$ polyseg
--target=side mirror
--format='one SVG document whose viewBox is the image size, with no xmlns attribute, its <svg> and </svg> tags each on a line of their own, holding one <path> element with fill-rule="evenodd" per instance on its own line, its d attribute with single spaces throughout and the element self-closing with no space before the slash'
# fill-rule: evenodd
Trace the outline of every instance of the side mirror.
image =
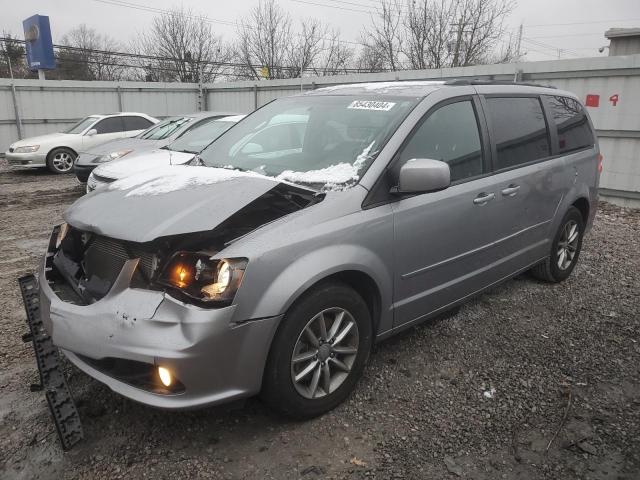
<svg viewBox="0 0 640 480">
<path fill-rule="evenodd" d="M 93 136 L 97 134 L 97 130 L 94 128 L 90 129 L 86 134 L 88 136 Z"/>
<path fill-rule="evenodd" d="M 450 186 L 450 169 L 448 164 L 439 160 L 427 159 L 409 159 L 401 168 L 399 174 L 399 180 L 397 189 L 397 193 L 424 193 L 437 191 L 445 189 Z"/>
</svg>

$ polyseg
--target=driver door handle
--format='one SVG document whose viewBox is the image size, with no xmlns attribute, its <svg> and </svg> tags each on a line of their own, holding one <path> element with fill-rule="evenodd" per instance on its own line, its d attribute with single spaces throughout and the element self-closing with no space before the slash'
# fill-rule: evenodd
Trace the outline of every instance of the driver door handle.
<svg viewBox="0 0 640 480">
<path fill-rule="evenodd" d="M 475 199 L 474 197 L 473 203 L 477 205 L 484 205 L 495 198 L 495 194 L 494 193 L 490 193 L 482 192 Z"/>
<path fill-rule="evenodd" d="M 520 188 L 520 186 L 515 184 L 510 184 L 509 186 L 501 191 L 502 195 L 510 197 L 515 196 L 518 192 Z"/>
</svg>

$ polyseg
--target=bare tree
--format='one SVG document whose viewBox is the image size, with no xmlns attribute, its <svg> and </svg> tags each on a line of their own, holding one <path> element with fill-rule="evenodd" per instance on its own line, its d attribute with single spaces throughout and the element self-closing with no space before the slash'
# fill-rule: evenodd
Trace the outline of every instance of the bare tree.
<svg viewBox="0 0 640 480">
<path fill-rule="evenodd" d="M 402 6 L 399 0 L 382 0 L 376 15 L 372 16 L 372 24 L 370 29 L 365 28 L 361 36 L 363 41 L 364 49 L 370 52 L 375 52 L 375 56 L 383 61 L 383 66 L 392 70 L 398 70 L 402 68 L 402 57 L 404 32 L 401 27 L 403 26 L 403 19 Z"/>
<path fill-rule="evenodd" d="M 261 0 L 259 4 L 243 19 L 239 23 L 238 31 L 237 56 L 239 60 L 244 66 L 240 75 L 245 77 L 258 79 L 263 78 L 269 79 L 284 78 L 288 76 L 283 67 L 289 57 L 293 34 L 291 17 L 272 0 Z"/>
<path fill-rule="evenodd" d="M 463 66 L 484 63 L 496 58 L 506 61 L 512 57 L 512 48 L 508 48 L 499 53 L 494 52 L 505 33 L 504 20 L 510 13 L 513 5 L 510 0 L 407 0 L 406 5 L 389 0 L 382 3 L 381 7 L 372 21 L 372 28 L 363 30 L 363 38 L 371 39 L 366 43 L 367 50 L 384 59 L 385 66 L 394 70 L 406 67 L 414 69 L 437 68 Z"/>
<path fill-rule="evenodd" d="M 307 19 L 300 22 L 298 28 L 294 28 L 294 23 L 290 15 L 277 4 L 275 0 L 263 0 L 239 22 L 236 50 L 236 60 L 243 65 L 238 75 L 243 78 L 261 79 L 294 78 L 301 76 L 306 70 L 321 75 L 334 74 L 345 70 L 354 53 L 341 42 L 339 30 L 331 30 L 318 19 Z"/>
<path fill-rule="evenodd" d="M 58 58 L 62 71 L 70 70 L 64 78 L 74 77 L 85 80 L 117 80 L 121 79 L 126 68 L 114 52 L 121 51 L 122 46 L 108 35 L 99 34 L 96 30 L 82 24 L 63 35 L 60 43 L 71 48 L 59 51 Z"/>
<path fill-rule="evenodd" d="M 457 29 L 456 36 L 456 44 L 452 66 L 466 66 L 479 63 L 487 56 L 487 52 L 494 48 L 499 39 L 505 34 L 504 19 L 512 11 L 513 5 L 509 0 L 460 0 L 457 5 L 455 28 Z"/>
<path fill-rule="evenodd" d="M 183 7 L 176 7 L 154 18 L 150 30 L 140 34 L 134 44 L 134 48 L 138 53 L 157 58 L 145 59 L 145 79 L 152 80 L 190 82 L 212 82 L 230 70 L 231 51 L 223 42 L 221 37 L 213 34 L 210 22 L 204 17 L 195 14 L 190 10 Z"/>
<path fill-rule="evenodd" d="M 320 55 L 317 62 L 317 66 L 313 72 L 318 75 L 334 75 L 346 73 L 352 62 L 354 57 L 354 49 L 340 41 L 340 33 L 337 29 L 327 33 L 328 36 L 323 43 L 322 53 Z"/>
<path fill-rule="evenodd" d="M 355 60 L 355 65 L 354 65 L 358 72 L 363 73 L 374 73 L 383 71 L 386 69 L 385 64 L 385 60 L 381 52 L 373 45 L 367 45 L 364 40 L 361 42 L 363 46 Z"/>
</svg>

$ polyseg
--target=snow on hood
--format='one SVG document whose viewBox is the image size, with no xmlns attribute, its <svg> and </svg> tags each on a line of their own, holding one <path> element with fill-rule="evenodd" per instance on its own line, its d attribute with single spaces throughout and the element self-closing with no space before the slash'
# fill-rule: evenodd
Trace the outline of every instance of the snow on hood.
<svg viewBox="0 0 640 480">
<path fill-rule="evenodd" d="M 371 142 L 358 156 L 353 164 L 343 162 L 320 169 L 303 172 L 299 172 L 288 170 L 283 172 L 277 176 L 278 180 L 296 183 L 313 184 L 324 184 L 323 191 L 341 190 L 355 184 L 359 179 L 359 171 L 365 163 L 373 154 L 371 151 L 375 142 Z"/>
<path fill-rule="evenodd" d="M 194 154 L 190 153 L 178 152 L 162 149 L 156 149 L 149 151 L 135 152 L 116 160 L 100 165 L 94 170 L 95 175 L 111 179 L 120 179 L 144 171 L 151 169 L 155 171 L 163 167 L 175 165 L 182 165 L 193 159 Z"/>
<path fill-rule="evenodd" d="M 111 190 L 127 190 L 126 197 L 135 196 L 158 195 L 204 185 L 210 185 L 238 178 L 257 177 L 265 179 L 276 184 L 279 180 L 253 172 L 245 172 L 220 168 L 179 165 L 168 165 L 163 167 L 147 170 L 128 176 L 110 184 L 106 189 Z"/>
<path fill-rule="evenodd" d="M 165 166 L 128 177 L 81 197 L 63 214 L 64 220 L 76 228 L 114 238 L 136 242 L 148 242 L 159 237 L 196 232 L 209 231 L 234 214 L 278 185 L 277 180 L 258 174 L 208 167 L 186 166 Z"/>
</svg>

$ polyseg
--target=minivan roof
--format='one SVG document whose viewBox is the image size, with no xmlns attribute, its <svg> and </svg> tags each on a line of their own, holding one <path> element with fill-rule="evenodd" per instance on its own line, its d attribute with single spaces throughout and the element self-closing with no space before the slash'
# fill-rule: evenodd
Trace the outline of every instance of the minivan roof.
<svg viewBox="0 0 640 480">
<path fill-rule="evenodd" d="M 514 89 L 530 91 L 533 86 L 533 88 L 553 89 L 557 92 L 554 87 L 543 85 L 528 83 L 474 79 L 454 79 L 445 81 L 433 81 L 421 80 L 361 83 L 337 85 L 320 88 L 306 93 L 306 95 L 384 95 L 415 97 L 424 97 L 436 90 L 461 86 L 493 86 L 504 87 L 513 93 Z"/>
</svg>

